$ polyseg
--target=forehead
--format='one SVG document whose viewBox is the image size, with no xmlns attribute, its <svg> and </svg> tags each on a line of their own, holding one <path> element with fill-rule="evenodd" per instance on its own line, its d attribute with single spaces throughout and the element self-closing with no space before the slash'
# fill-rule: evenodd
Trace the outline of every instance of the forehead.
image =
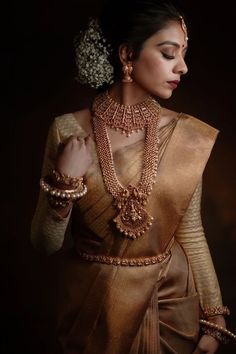
<svg viewBox="0 0 236 354">
<path fill-rule="evenodd" d="M 178 44 L 182 48 L 187 46 L 186 37 L 186 35 L 183 30 L 180 21 L 170 21 L 166 23 L 168 24 L 164 27 L 160 30 L 147 39 L 144 44 L 146 47 L 146 45 L 159 44 L 163 42 L 174 42 Z"/>
</svg>

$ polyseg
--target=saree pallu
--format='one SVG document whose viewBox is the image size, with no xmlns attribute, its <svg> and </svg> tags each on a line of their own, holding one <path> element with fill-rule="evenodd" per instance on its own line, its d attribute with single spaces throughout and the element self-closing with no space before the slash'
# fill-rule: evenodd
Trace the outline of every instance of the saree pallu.
<svg viewBox="0 0 236 354">
<path fill-rule="evenodd" d="M 105 189 L 95 147 L 93 153 L 93 163 L 86 176 L 88 192 L 73 209 L 71 220 L 71 232 L 75 242 L 74 253 L 68 253 L 60 273 L 61 286 L 58 291 L 60 297 L 57 324 L 59 341 L 62 354 L 191 354 L 198 340 L 199 302 L 189 262 L 182 247 L 175 239 L 174 235 L 200 180 L 217 132 L 205 124 L 193 118 L 187 120 L 184 116 L 173 121 L 160 131 L 160 156 L 156 183 L 148 200 L 147 210 L 154 218 L 153 225 L 143 236 L 136 240 L 129 240 L 118 233 L 112 222 L 116 212 L 112 205 L 112 198 Z M 138 142 L 116 152 L 113 156 L 119 180 L 124 185 L 138 183 L 142 166 L 143 142 Z M 158 261 L 144 265 L 121 265 L 117 260 L 153 259 L 159 255 Z M 107 264 L 102 261 L 103 257 L 111 257 L 117 264 Z"/>
</svg>

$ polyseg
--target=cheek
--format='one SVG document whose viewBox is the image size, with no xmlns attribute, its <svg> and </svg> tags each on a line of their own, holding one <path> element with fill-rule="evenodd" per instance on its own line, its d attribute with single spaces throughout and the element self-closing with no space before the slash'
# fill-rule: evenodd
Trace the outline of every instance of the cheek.
<svg viewBox="0 0 236 354">
<path fill-rule="evenodd" d="M 159 78 L 160 80 L 163 75 L 163 69 L 162 65 L 160 61 L 150 61 L 148 64 L 148 70 L 151 77 L 153 77 L 153 79 L 157 79 Z"/>
<path fill-rule="evenodd" d="M 161 76 L 163 69 L 163 64 L 160 58 L 158 58 L 155 56 L 144 56 L 140 58 L 140 59 L 136 64 L 134 68 L 134 75 L 136 75 L 136 77 L 142 77 L 150 80 L 151 79 L 156 79 L 156 78 Z"/>
<path fill-rule="evenodd" d="M 151 77 L 153 77 L 153 79 L 161 78 L 165 72 L 166 70 L 166 66 L 162 59 L 158 53 L 154 53 L 154 54 L 147 56 L 144 58 L 143 59 L 143 66 L 142 64 L 143 70 L 149 75 L 149 79 Z"/>
</svg>

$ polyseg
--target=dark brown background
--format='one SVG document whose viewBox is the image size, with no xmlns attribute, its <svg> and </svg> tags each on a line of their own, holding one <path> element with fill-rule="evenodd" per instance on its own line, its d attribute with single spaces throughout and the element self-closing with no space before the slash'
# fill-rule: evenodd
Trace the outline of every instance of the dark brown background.
<svg viewBox="0 0 236 354">
<path fill-rule="evenodd" d="M 89 104 L 88 96 L 92 91 L 82 89 L 74 80 L 75 71 L 72 41 L 73 37 L 91 14 L 96 14 L 100 7 L 101 1 L 72 1 L 40 0 L 30 4 L 23 2 L 3 13 L 6 23 L 1 42 L 1 77 L 3 90 L 2 123 L 1 139 L 4 143 L 1 161 L 3 179 L 1 204 L 2 208 L 1 262 L 1 330 L 0 351 L 4 354 L 16 353 L 33 354 L 44 354 L 50 340 L 51 331 L 49 301 L 51 279 L 57 274 L 56 257 L 47 258 L 39 255 L 32 249 L 29 238 L 29 228 L 37 199 L 39 178 L 45 141 L 49 125 L 55 116 L 78 109 Z M 179 88 L 165 105 L 173 109 L 186 112 L 198 117 L 216 127 L 221 131 L 205 172 L 202 215 L 208 240 L 223 293 L 224 303 L 231 308 L 232 314 L 228 321 L 228 327 L 236 332 L 236 251 L 236 198 L 235 141 L 235 58 L 233 54 L 235 43 L 235 22 L 233 9 L 227 1 L 220 5 L 216 5 L 215 1 L 183 1 L 191 25 L 190 46 L 187 60 L 190 71 Z M 236 346 L 229 345 L 221 348 L 220 353 L 236 353 Z"/>
</svg>

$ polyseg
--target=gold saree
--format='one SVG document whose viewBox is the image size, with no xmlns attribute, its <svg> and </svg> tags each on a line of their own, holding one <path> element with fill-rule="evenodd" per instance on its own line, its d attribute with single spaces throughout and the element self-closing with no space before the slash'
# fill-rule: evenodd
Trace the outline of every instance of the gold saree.
<svg viewBox="0 0 236 354">
<path fill-rule="evenodd" d="M 48 205 L 45 196 L 41 194 L 32 225 L 32 243 L 39 248 L 44 247 L 50 254 L 62 246 L 66 229 L 72 235 L 74 242 L 74 251 L 65 257 L 60 281 L 61 287 L 58 314 L 58 336 L 63 354 L 166 354 L 170 353 L 183 354 L 191 354 L 197 344 L 199 328 L 198 324 L 201 307 L 208 305 L 221 305 L 220 291 L 201 224 L 200 211 L 201 187 L 201 177 L 218 131 L 193 117 L 182 114 L 176 119 L 160 130 L 160 159 L 156 183 L 147 205 L 147 210 L 154 218 L 153 226 L 138 240 L 131 240 L 124 237 L 116 230 L 112 222 L 116 212 L 112 205 L 112 198 L 105 189 L 94 143 L 93 162 L 86 176 L 88 192 L 73 208 L 72 213 L 65 219 L 60 219 Z M 143 149 L 142 141 L 114 152 L 114 161 L 118 177 L 123 185 L 136 184 L 140 177 Z M 86 135 L 73 115 L 66 115 L 56 119 L 49 135 L 44 165 L 43 174 L 48 173 L 53 166 L 57 145 L 71 134 Z M 203 275 L 202 263 L 206 265 L 209 272 L 207 281 L 208 289 L 204 288 L 206 279 Z"/>
</svg>

